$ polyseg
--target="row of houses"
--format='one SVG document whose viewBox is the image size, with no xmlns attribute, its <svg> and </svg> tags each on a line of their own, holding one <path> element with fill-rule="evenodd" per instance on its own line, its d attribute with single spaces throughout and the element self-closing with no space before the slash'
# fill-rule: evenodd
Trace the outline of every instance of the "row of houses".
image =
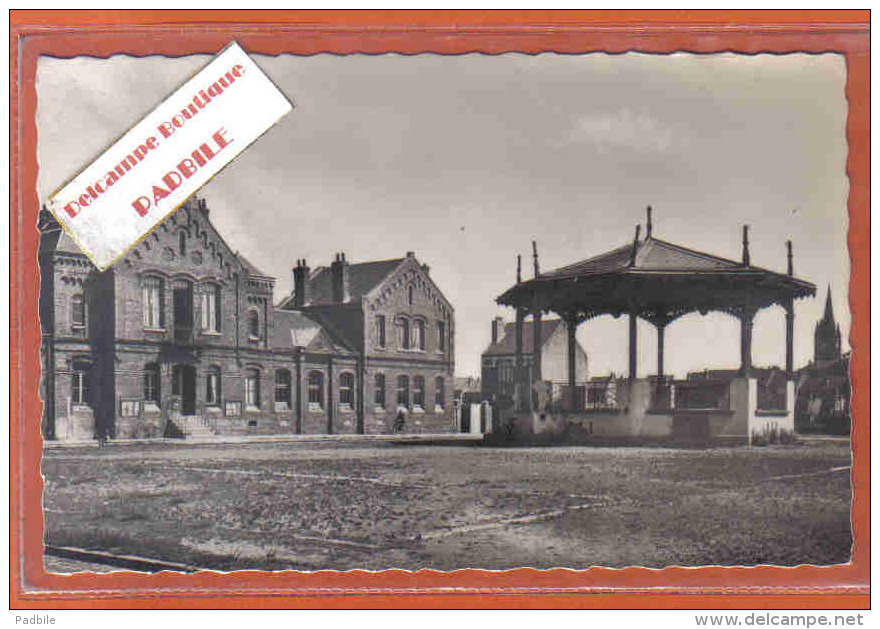
<svg viewBox="0 0 880 629">
<path fill-rule="evenodd" d="M 212 225 L 206 200 L 193 197 L 108 270 L 99 272 L 47 211 L 41 212 L 39 250 L 44 412 L 42 429 L 46 438 L 151 437 L 196 434 L 447 432 L 457 430 L 452 406 L 455 347 L 455 310 L 412 251 L 395 259 L 350 264 L 340 252 L 329 265 L 310 268 L 306 260 L 298 260 L 293 270 L 294 291 L 276 301 L 275 281 L 231 247 Z"/>
<path fill-rule="evenodd" d="M 297 259 L 292 269 L 292 293 L 276 298 L 275 281 L 229 245 L 213 226 L 206 200 L 193 197 L 107 271 L 99 272 L 47 211 L 40 213 L 40 311 L 42 334 L 44 436 L 57 439 L 162 437 L 189 434 L 312 434 L 418 432 L 432 433 L 471 430 L 467 412 L 472 404 L 488 403 L 499 411 L 532 407 L 531 391 L 518 390 L 515 324 L 496 317 L 491 323 L 490 341 L 481 358 L 481 379 L 455 382 L 455 310 L 413 251 L 394 259 L 353 263 L 340 251 L 329 264 L 311 268 L 305 259 Z M 559 318 L 544 319 L 537 340 L 533 321 L 522 321 L 522 368 L 529 383 L 538 347 L 542 381 L 549 384 L 550 406 L 557 411 L 613 410 L 621 406 L 616 375 L 590 376 L 588 355 L 579 342 L 574 345 L 575 397 L 571 397 L 567 324 Z M 815 329 L 815 360 L 796 373 L 795 421 L 800 431 L 849 432 L 848 355 L 844 355 L 828 292 L 825 314 Z M 689 374 L 683 382 L 670 379 L 652 405 L 702 408 L 725 403 L 711 397 L 713 390 L 726 391 L 737 370 L 711 370 Z M 786 391 L 786 375 L 778 369 L 752 370 L 759 382 L 758 395 L 770 409 Z"/>
</svg>

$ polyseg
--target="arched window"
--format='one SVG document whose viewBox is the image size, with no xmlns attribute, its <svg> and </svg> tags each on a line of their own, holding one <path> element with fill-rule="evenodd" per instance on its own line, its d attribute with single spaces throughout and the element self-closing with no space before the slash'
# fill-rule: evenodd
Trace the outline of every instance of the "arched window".
<svg viewBox="0 0 880 629">
<path fill-rule="evenodd" d="M 86 327 L 86 311 L 84 297 L 82 294 L 75 294 L 71 300 L 71 325 L 72 331 L 75 336 L 84 336 Z"/>
<path fill-rule="evenodd" d="M 413 379 L 413 406 L 415 407 L 424 408 L 425 398 L 425 380 L 423 376 L 415 376 Z"/>
<path fill-rule="evenodd" d="M 385 409 L 386 400 L 386 384 L 385 375 L 380 373 L 375 375 L 374 384 L 375 393 L 374 394 L 374 402 L 376 407 Z"/>
<path fill-rule="evenodd" d="M 260 323 L 259 312 L 256 310 L 250 310 L 248 316 L 248 327 L 249 337 L 254 340 L 258 340 L 260 337 Z"/>
<path fill-rule="evenodd" d="M 220 328 L 220 286 L 216 284 L 203 285 L 202 300 L 202 327 L 204 331 L 213 332 L 219 332 Z"/>
<path fill-rule="evenodd" d="M 308 381 L 308 396 L 309 410 L 319 410 L 323 409 L 324 394 L 323 387 L 323 373 L 316 371 L 309 372 Z"/>
<path fill-rule="evenodd" d="M 252 368 L 245 371 L 245 393 L 244 398 L 245 406 L 251 410 L 260 408 L 260 375 L 258 369 Z"/>
<path fill-rule="evenodd" d="M 397 377 L 397 406 L 408 408 L 409 404 L 409 378 L 405 374 Z"/>
<path fill-rule="evenodd" d="M 339 406 L 348 409 L 354 408 L 354 375 L 351 373 L 341 373 L 339 379 Z"/>
<path fill-rule="evenodd" d="M 439 376 L 435 380 L 435 408 L 441 408 L 445 407 L 445 397 L 444 378 Z"/>
<path fill-rule="evenodd" d="M 211 406 L 219 406 L 221 398 L 221 375 L 220 368 L 216 366 L 211 366 L 206 376 L 206 395 L 205 397 L 206 405 Z"/>
<path fill-rule="evenodd" d="M 181 230 L 179 233 L 179 252 L 180 256 L 186 256 L 186 249 L 187 241 L 186 243 L 187 236 L 185 231 Z"/>
<path fill-rule="evenodd" d="M 406 350 L 410 348 L 410 323 L 408 319 L 402 317 L 397 320 L 398 338 L 398 345 L 400 349 Z"/>
<path fill-rule="evenodd" d="M 275 406 L 276 410 L 289 410 L 291 407 L 291 372 L 286 369 L 279 369 L 275 371 Z"/>
<path fill-rule="evenodd" d="M 409 285 L 407 291 L 407 304 L 411 306 L 414 304 L 414 296 L 415 290 L 413 285 Z"/>
<path fill-rule="evenodd" d="M 162 329 L 164 326 L 164 310 L 163 306 L 164 292 L 164 284 L 161 278 L 153 276 L 144 277 L 143 286 L 144 327 L 150 329 Z"/>
<path fill-rule="evenodd" d="M 443 321 L 436 321 L 435 323 L 436 343 L 437 351 L 442 352 L 446 352 L 446 323 Z"/>
<path fill-rule="evenodd" d="M 386 320 L 385 315 L 376 315 L 376 331 L 377 347 L 385 349 L 386 345 Z"/>
<path fill-rule="evenodd" d="M 159 364 L 151 363 L 145 366 L 144 375 L 144 398 L 147 403 L 152 403 L 158 406 L 160 403 L 160 373 Z"/>
<path fill-rule="evenodd" d="M 424 351 L 426 346 L 425 331 L 426 325 L 424 320 L 416 319 L 413 324 L 413 348 Z"/>
<path fill-rule="evenodd" d="M 172 297 L 174 334 L 175 340 L 182 341 L 191 341 L 194 327 L 194 292 L 192 282 L 186 279 L 177 279 L 172 282 Z"/>
</svg>

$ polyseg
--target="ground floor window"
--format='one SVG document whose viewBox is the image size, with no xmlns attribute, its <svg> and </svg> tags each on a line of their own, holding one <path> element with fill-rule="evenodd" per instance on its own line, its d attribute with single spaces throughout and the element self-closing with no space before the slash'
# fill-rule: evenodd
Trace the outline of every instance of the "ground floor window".
<svg viewBox="0 0 880 629">
<path fill-rule="evenodd" d="M 348 409 L 354 408 L 354 376 L 350 373 L 341 373 L 339 380 L 339 406 Z"/>
<path fill-rule="evenodd" d="M 221 397 L 221 379 L 219 367 L 211 366 L 206 377 L 206 395 L 205 397 L 206 405 L 213 406 L 219 406 Z"/>
<path fill-rule="evenodd" d="M 424 408 L 425 402 L 425 379 L 421 376 L 415 376 L 413 379 L 413 403 L 414 407 Z"/>
<path fill-rule="evenodd" d="M 374 403 L 376 407 L 385 408 L 386 398 L 385 388 L 386 388 L 385 374 L 376 374 L 374 384 Z"/>
<path fill-rule="evenodd" d="M 87 371 L 75 371 L 72 375 L 71 379 L 72 393 L 72 403 L 76 405 L 88 405 L 90 402 L 90 373 Z"/>
<path fill-rule="evenodd" d="M 160 398 L 160 372 L 158 364 L 149 364 L 145 366 L 144 381 L 144 398 L 146 402 L 158 405 Z"/>
<path fill-rule="evenodd" d="M 409 407 L 409 378 L 405 374 L 397 377 L 397 405 L 400 407 Z"/>
<path fill-rule="evenodd" d="M 323 401 L 324 397 L 323 388 L 323 374 L 320 372 L 314 371 L 309 373 L 308 380 L 308 396 L 309 410 L 319 410 L 323 409 Z"/>
<path fill-rule="evenodd" d="M 253 409 L 258 409 L 260 405 L 260 396 L 259 387 L 260 383 L 258 370 L 254 369 L 248 369 L 245 374 L 245 399 L 244 401 L 246 408 Z"/>
<path fill-rule="evenodd" d="M 442 409 L 445 405 L 445 396 L 444 381 L 443 377 L 438 376 L 435 380 L 435 407 Z"/>
<path fill-rule="evenodd" d="M 280 369 L 275 371 L 275 405 L 277 410 L 287 410 L 291 408 L 291 374 L 289 370 L 285 369 Z"/>
</svg>

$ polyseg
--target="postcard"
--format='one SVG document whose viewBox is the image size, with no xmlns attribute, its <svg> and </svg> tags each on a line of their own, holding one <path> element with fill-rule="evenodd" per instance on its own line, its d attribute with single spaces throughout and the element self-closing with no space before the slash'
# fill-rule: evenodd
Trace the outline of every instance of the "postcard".
<svg viewBox="0 0 880 629">
<path fill-rule="evenodd" d="M 866 595 L 866 497 L 858 492 L 867 469 L 867 302 L 856 295 L 868 276 L 866 171 L 857 161 L 866 114 L 851 97 L 863 80 L 866 29 L 803 35 L 751 25 L 750 35 L 626 27 L 610 32 L 563 24 L 547 31 L 529 23 L 467 28 L 258 26 L 229 23 L 192 31 L 184 40 L 163 26 L 128 25 L 114 33 L 53 31 L 20 42 L 24 97 L 18 245 L 12 249 L 23 330 L 13 392 L 27 402 L 13 415 L 26 527 L 18 532 L 23 601 L 65 604 L 65 596 L 98 589 L 136 600 L 158 587 L 186 596 L 340 596 L 421 594 L 440 597 L 454 587 L 496 606 L 493 595 L 630 594 L 660 589 L 685 594 L 765 594 Z"/>
</svg>

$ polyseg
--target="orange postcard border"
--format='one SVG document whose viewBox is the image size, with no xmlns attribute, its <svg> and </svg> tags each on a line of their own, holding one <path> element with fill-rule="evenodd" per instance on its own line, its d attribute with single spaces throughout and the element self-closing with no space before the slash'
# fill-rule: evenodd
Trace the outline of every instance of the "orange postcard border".
<svg viewBox="0 0 880 629">
<path fill-rule="evenodd" d="M 606 608 L 747 609 L 802 608 L 869 609 L 870 533 L 870 11 L 395 11 L 11 11 L 10 24 L 10 608 Z M 35 285 L 37 251 L 36 64 L 39 56 L 180 55 L 217 52 L 234 37 L 247 52 L 267 54 L 434 52 L 445 54 L 555 51 L 565 53 L 641 51 L 655 53 L 688 52 L 838 52 L 845 55 L 847 68 L 849 212 L 850 286 L 853 409 L 853 558 L 850 564 L 830 567 L 703 568 L 552 570 L 520 569 L 498 572 L 467 569 L 450 573 L 419 571 L 282 573 L 54 575 L 42 571 L 41 450 L 40 422 L 26 420 L 42 415 L 38 392 L 40 336 Z"/>
</svg>

